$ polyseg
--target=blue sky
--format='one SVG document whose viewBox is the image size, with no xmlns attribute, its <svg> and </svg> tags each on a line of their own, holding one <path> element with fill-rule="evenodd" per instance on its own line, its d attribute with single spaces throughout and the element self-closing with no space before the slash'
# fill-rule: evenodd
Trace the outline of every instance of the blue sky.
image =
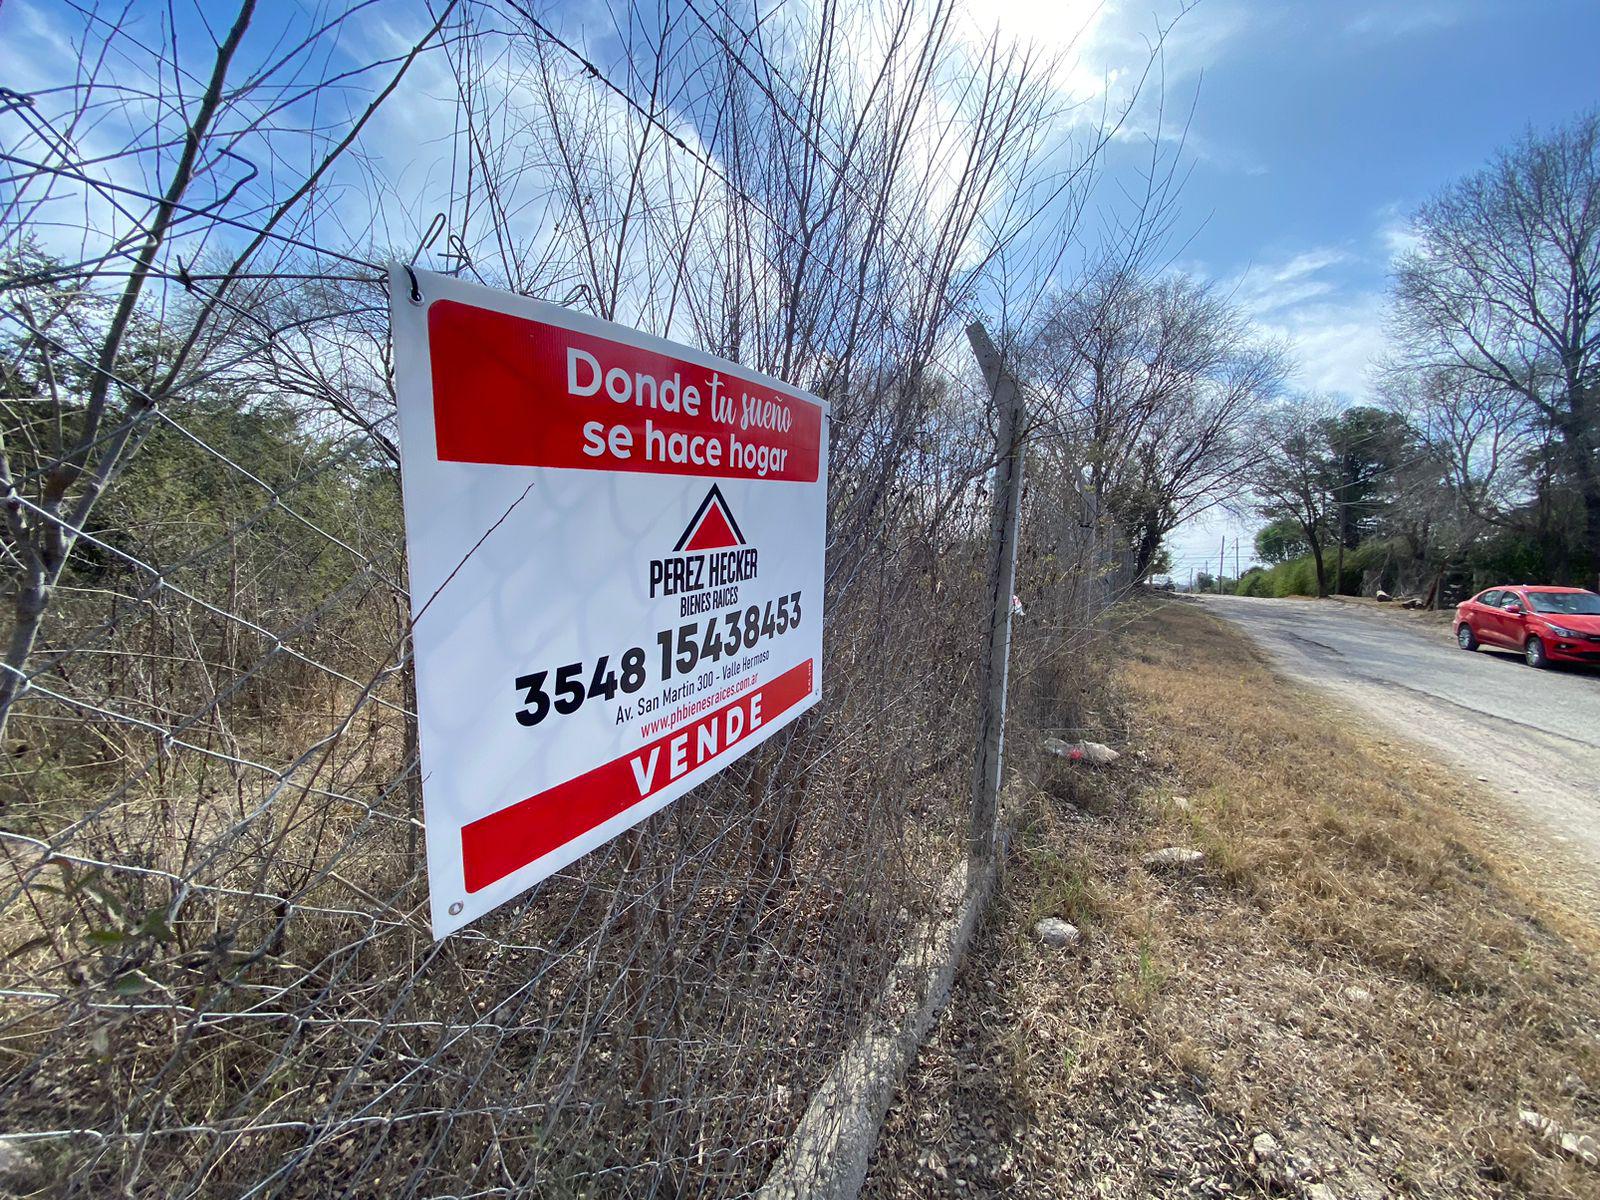
<svg viewBox="0 0 1600 1200">
<path fill-rule="evenodd" d="M 1600 6 L 1588 0 L 1357 4 L 1318 0 L 1275 3 L 1204 0 L 1179 22 L 1167 49 L 1167 108 L 1197 103 L 1187 150 L 1193 166 L 1183 197 L 1181 266 L 1223 282 L 1269 332 L 1287 339 L 1299 365 L 1295 386 L 1366 399 L 1367 363 L 1383 349 L 1383 320 L 1390 259 L 1405 242 L 1407 215 L 1444 184 L 1475 169 L 1527 129 L 1556 125 L 1600 102 Z M 1136 0 L 1128 5 L 1086 6 L 1079 13 L 1084 67 L 1131 65 L 1139 33 L 1154 28 L 1151 6 Z M 1219 537 L 1243 533 L 1248 557 L 1250 522 L 1241 527 L 1219 515 L 1180 532 L 1174 547 L 1184 579 L 1190 565 L 1216 561 Z M 1000 21 L 1038 36 L 1049 24 L 1044 11 L 1020 4 Z M 1112 150 L 1113 176 L 1135 158 L 1139 147 L 1124 142 Z"/>
</svg>

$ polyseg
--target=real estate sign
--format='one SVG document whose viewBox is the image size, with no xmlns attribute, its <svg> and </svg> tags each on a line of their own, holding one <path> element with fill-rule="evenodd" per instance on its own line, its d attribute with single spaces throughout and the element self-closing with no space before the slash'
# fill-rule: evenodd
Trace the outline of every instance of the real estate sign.
<svg viewBox="0 0 1600 1200">
<path fill-rule="evenodd" d="M 826 404 L 779 381 L 675 343 L 544 303 L 397 266 L 391 271 L 391 297 L 432 923 L 436 938 L 445 936 L 635 825 L 771 736 L 819 699 L 827 453 Z"/>
</svg>

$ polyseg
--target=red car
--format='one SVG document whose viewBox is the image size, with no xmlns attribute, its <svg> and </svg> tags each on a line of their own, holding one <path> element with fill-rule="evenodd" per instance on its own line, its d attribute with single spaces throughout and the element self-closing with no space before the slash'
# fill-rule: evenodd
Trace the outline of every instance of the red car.
<svg viewBox="0 0 1600 1200">
<path fill-rule="evenodd" d="M 1600 594 L 1578 588 L 1516 586 L 1491 588 L 1458 605 L 1453 623 L 1460 648 L 1473 652 L 1481 646 L 1507 648 L 1521 652 L 1529 666 L 1544 667 L 1555 661 L 1600 664 Z"/>
</svg>

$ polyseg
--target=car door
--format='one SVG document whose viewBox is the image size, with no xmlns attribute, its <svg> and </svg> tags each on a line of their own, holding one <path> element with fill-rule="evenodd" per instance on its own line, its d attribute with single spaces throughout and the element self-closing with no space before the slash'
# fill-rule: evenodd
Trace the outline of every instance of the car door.
<svg viewBox="0 0 1600 1200">
<path fill-rule="evenodd" d="M 1526 598 L 1513 590 L 1505 590 L 1500 593 L 1500 599 L 1493 618 L 1496 623 L 1497 642 L 1505 646 L 1520 650 L 1523 644 L 1525 630 L 1523 613 L 1526 609 Z"/>
<path fill-rule="evenodd" d="M 1498 645 L 1503 643 L 1500 625 L 1501 615 L 1499 606 L 1505 594 L 1502 590 L 1492 589 L 1481 594 L 1471 603 L 1470 622 L 1480 642 Z"/>
</svg>

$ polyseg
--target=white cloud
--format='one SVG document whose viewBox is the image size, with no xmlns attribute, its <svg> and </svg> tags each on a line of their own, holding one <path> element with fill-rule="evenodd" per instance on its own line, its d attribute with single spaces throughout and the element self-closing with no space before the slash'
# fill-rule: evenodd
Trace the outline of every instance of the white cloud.
<svg viewBox="0 0 1600 1200">
<path fill-rule="evenodd" d="M 1096 0 L 995 0 L 972 13 L 971 41 L 981 42 L 997 31 L 1001 37 L 1023 43 L 1060 58 L 1055 86 L 1067 97 L 1080 102 L 1092 99 L 1111 89 L 1123 72 L 1107 60 L 1103 48 L 1109 6 Z"/>
<path fill-rule="evenodd" d="M 1362 253 L 1338 245 L 1310 248 L 1271 264 L 1250 269 L 1235 285 L 1237 301 L 1256 319 L 1264 331 L 1287 341 L 1298 365 L 1297 384 L 1308 389 L 1338 393 L 1352 399 L 1364 399 L 1369 391 L 1371 366 L 1389 348 L 1385 331 L 1388 301 L 1385 288 L 1389 268 L 1397 256 L 1415 248 L 1418 242 L 1403 204 L 1389 203 L 1377 211 L 1372 235 L 1360 242 Z"/>
<path fill-rule="evenodd" d="M 1380 211 L 1380 222 L 1378 230 L 1379 242 L 1389 260 L 1416 249 L 1420 243 L 1407 211 L 1398 204 L 1389 204 Z"/>
<path fill-rule="evenodd" d="M 1338 393 L 1352 399 L 1362 399 L 1367 392 L 1370 365 L 1385 349 L 1384 320 L 1386 297 L 1368 283 L 1352 286 L 1352 276 L 1370 279 L 1372 264 L 1335 245 L 1307 249 L 1276 261 L 1252 267 L 1233 283 L 1233 298 L 1256 322 L 1262 333 L 1285 341 L 1296 364 L 1296 385 L 1309 390 Z"/>
<path fill-rule="evenodd" d="M 1458 0 L 1448 3 L 1425 3 L 1420 0 L 1410 0 L 1404 4 L 1387 3 L 1369 8 L 1354 15 L 1345 24 L 1344 31 L 1349 36 L 1384 39 L 1403 38 L 1414 34 L 1451 27 L 1475 15 L 1470 6 Z"/>
<path fill-rule="evenodd" d="M 1329 247 L 1319 247 L 1299 253 L 1276 265 L 1249 269 L 1233 287 L 1234 300 L 1248 313 L 1258 319 L 1266 319 L 1336 292 L 1337 284 L 1326 276 L 1327 269 L 1345 263 L 1348 257 L 1342 250 Z"/>
<path fill-rule="evenodd" d="M 1386 300 L 1382 293 L 1362 293 L 1295 307 L 1277 321 L 1262 323 L 1265 332 L 1285 338 L 1297 363 L 1297 383 L 1310 390 L 1336 393 L 1353 400 L 1364 400 L 1369 389 L 1371 367 L 1387 347 L 1384 323 Z"/>
<path fill-rule="evenodd" d="M 1079 123 L 1121 121 L 1117 138 L 1140 141 L 1159 135 L 1170 140 L 1181 125 L 1202 73 L 1216 63 L 1247 30 L 1258 30 L 1273 19 L 1228 0 L 1211 0 L 1197 7 L 1182 0 L 1158 0 L 1153 4 L 1122 0 L 991 0 L 974 8 L 970 36 L 980 42 L 995 31 L 1060 57 L 1055 83 L 1063 99 L 1080 106 Z M 1223 160 L 1229 156 L 1191 131 L 1186 148 L 1196 158 Z M 1232 164 L 1252 173 L 1265 171 L 1259 164 Z"/>
</svg>

